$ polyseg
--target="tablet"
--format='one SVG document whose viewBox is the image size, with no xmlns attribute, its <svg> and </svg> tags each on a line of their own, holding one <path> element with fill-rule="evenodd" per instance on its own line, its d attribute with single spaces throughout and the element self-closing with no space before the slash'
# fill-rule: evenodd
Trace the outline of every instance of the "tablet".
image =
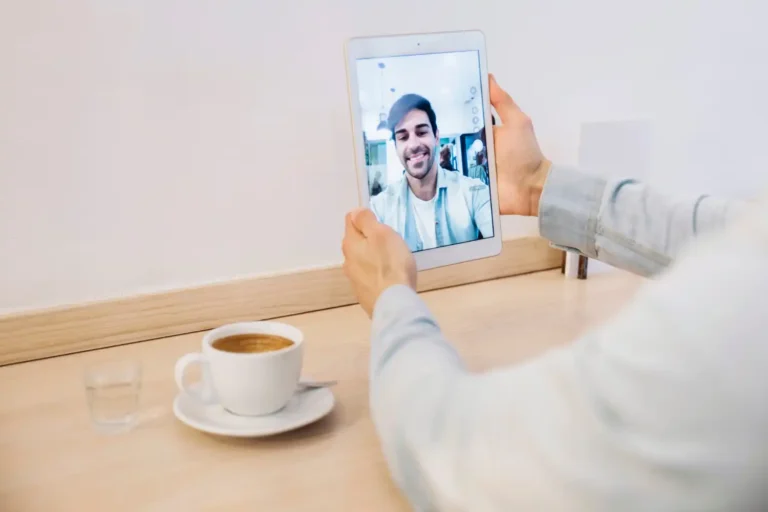
<svg viewBox="0 0 768 512">
<path fill-rule="evenodd" d="M 388 225 L 403 237 L 415 257 L 418 269 L 422 270 L 500 254 L 502 244 L 497 194 L 492 122 L 484 35 L 479 31 L 458 32 L 355 38 L 347 42 L 347 69 L 360 202 L 374 212 L 379 221 Z"/>
</svg>

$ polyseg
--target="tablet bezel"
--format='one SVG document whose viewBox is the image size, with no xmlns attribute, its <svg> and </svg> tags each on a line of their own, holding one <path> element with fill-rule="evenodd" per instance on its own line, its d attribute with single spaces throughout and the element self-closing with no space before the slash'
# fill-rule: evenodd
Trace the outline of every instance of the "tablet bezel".
<svg viewBox="0 0 768 512">
<path fill-rule="evenodd" d="M 370 199 L 367 169 L 365 163 L 365 153 L 361 110 L 359 99 L 356 61 L 359 59 L 467 51 L 477 51 L 479 57 L 489 177 L 494 236 L 490 238 L 413 252 L 419 271 L 499 255 L 502 247 L 502 235 L 497 188 L 494 143 L 492 123 L 493 115 L 489 98 L 489 86 L 485 40 L 483 32 L 478 30 L 467 31 L 352 38 L 348 41 L 346 47 L 347 58 L 346 62 L 354 144 L 355 160 L 360 203 L 365 207 L 369 207 Z"/>
</svg>

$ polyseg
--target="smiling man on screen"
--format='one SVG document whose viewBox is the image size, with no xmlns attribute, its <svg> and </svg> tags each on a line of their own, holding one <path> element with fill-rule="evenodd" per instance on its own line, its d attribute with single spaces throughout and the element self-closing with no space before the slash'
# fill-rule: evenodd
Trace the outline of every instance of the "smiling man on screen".
<svg viewBox="0 0 768 512">
<path fill-rule="evenodd" d="M 371 208 L 380 222 L 389 226 L 403 237 L 411 251 L 418 251 L 475 240 L 493 237 L 493 228 L 489 186 L 480 181 L 440 168 L 437 156 L 440 139 L 435 112 L 427 99 L 415 94 L 406 94 L 397 100 L 390 110 L 388 120 L 398 156 L 405 169 L 401 180 L 390 185 L 381 193 L 371 199 Z"/>
</svg>

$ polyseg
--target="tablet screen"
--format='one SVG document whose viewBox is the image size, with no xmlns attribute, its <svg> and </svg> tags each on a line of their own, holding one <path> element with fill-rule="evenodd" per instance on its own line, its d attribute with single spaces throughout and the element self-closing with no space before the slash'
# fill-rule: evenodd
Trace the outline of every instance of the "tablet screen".
<svg viewBox="0 0 768 512">
<path fill-rule="evenodd" d="M 495 237 L 486 144 L 484 102 L 482 97 L 480 56 L 478 51 L 455 52 L 357 59 L 356 64 L 369 193 L 371 198 L 370 207 L 381 222 L 390 226 L 404 238 L 412 251 L 416 252 Z"/>
</svg>

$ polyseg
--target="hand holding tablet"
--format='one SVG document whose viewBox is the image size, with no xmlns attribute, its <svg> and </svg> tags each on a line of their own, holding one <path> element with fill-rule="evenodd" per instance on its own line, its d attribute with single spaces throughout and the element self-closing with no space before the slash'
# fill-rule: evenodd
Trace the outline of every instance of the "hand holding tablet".
<svg viewBox="0 0 768 512">
<path fill-rule="evenodd" d="M 388 226 L 404 239 L 420 270 L 496 255 L 502 250 L 489 91 L 484 38 L 480 31 L 463 32 L 352 39 L 348 45 L 348 73 L 360 197 L 363 205 L 372 210 L 379 222 Z"/>
</svg>

